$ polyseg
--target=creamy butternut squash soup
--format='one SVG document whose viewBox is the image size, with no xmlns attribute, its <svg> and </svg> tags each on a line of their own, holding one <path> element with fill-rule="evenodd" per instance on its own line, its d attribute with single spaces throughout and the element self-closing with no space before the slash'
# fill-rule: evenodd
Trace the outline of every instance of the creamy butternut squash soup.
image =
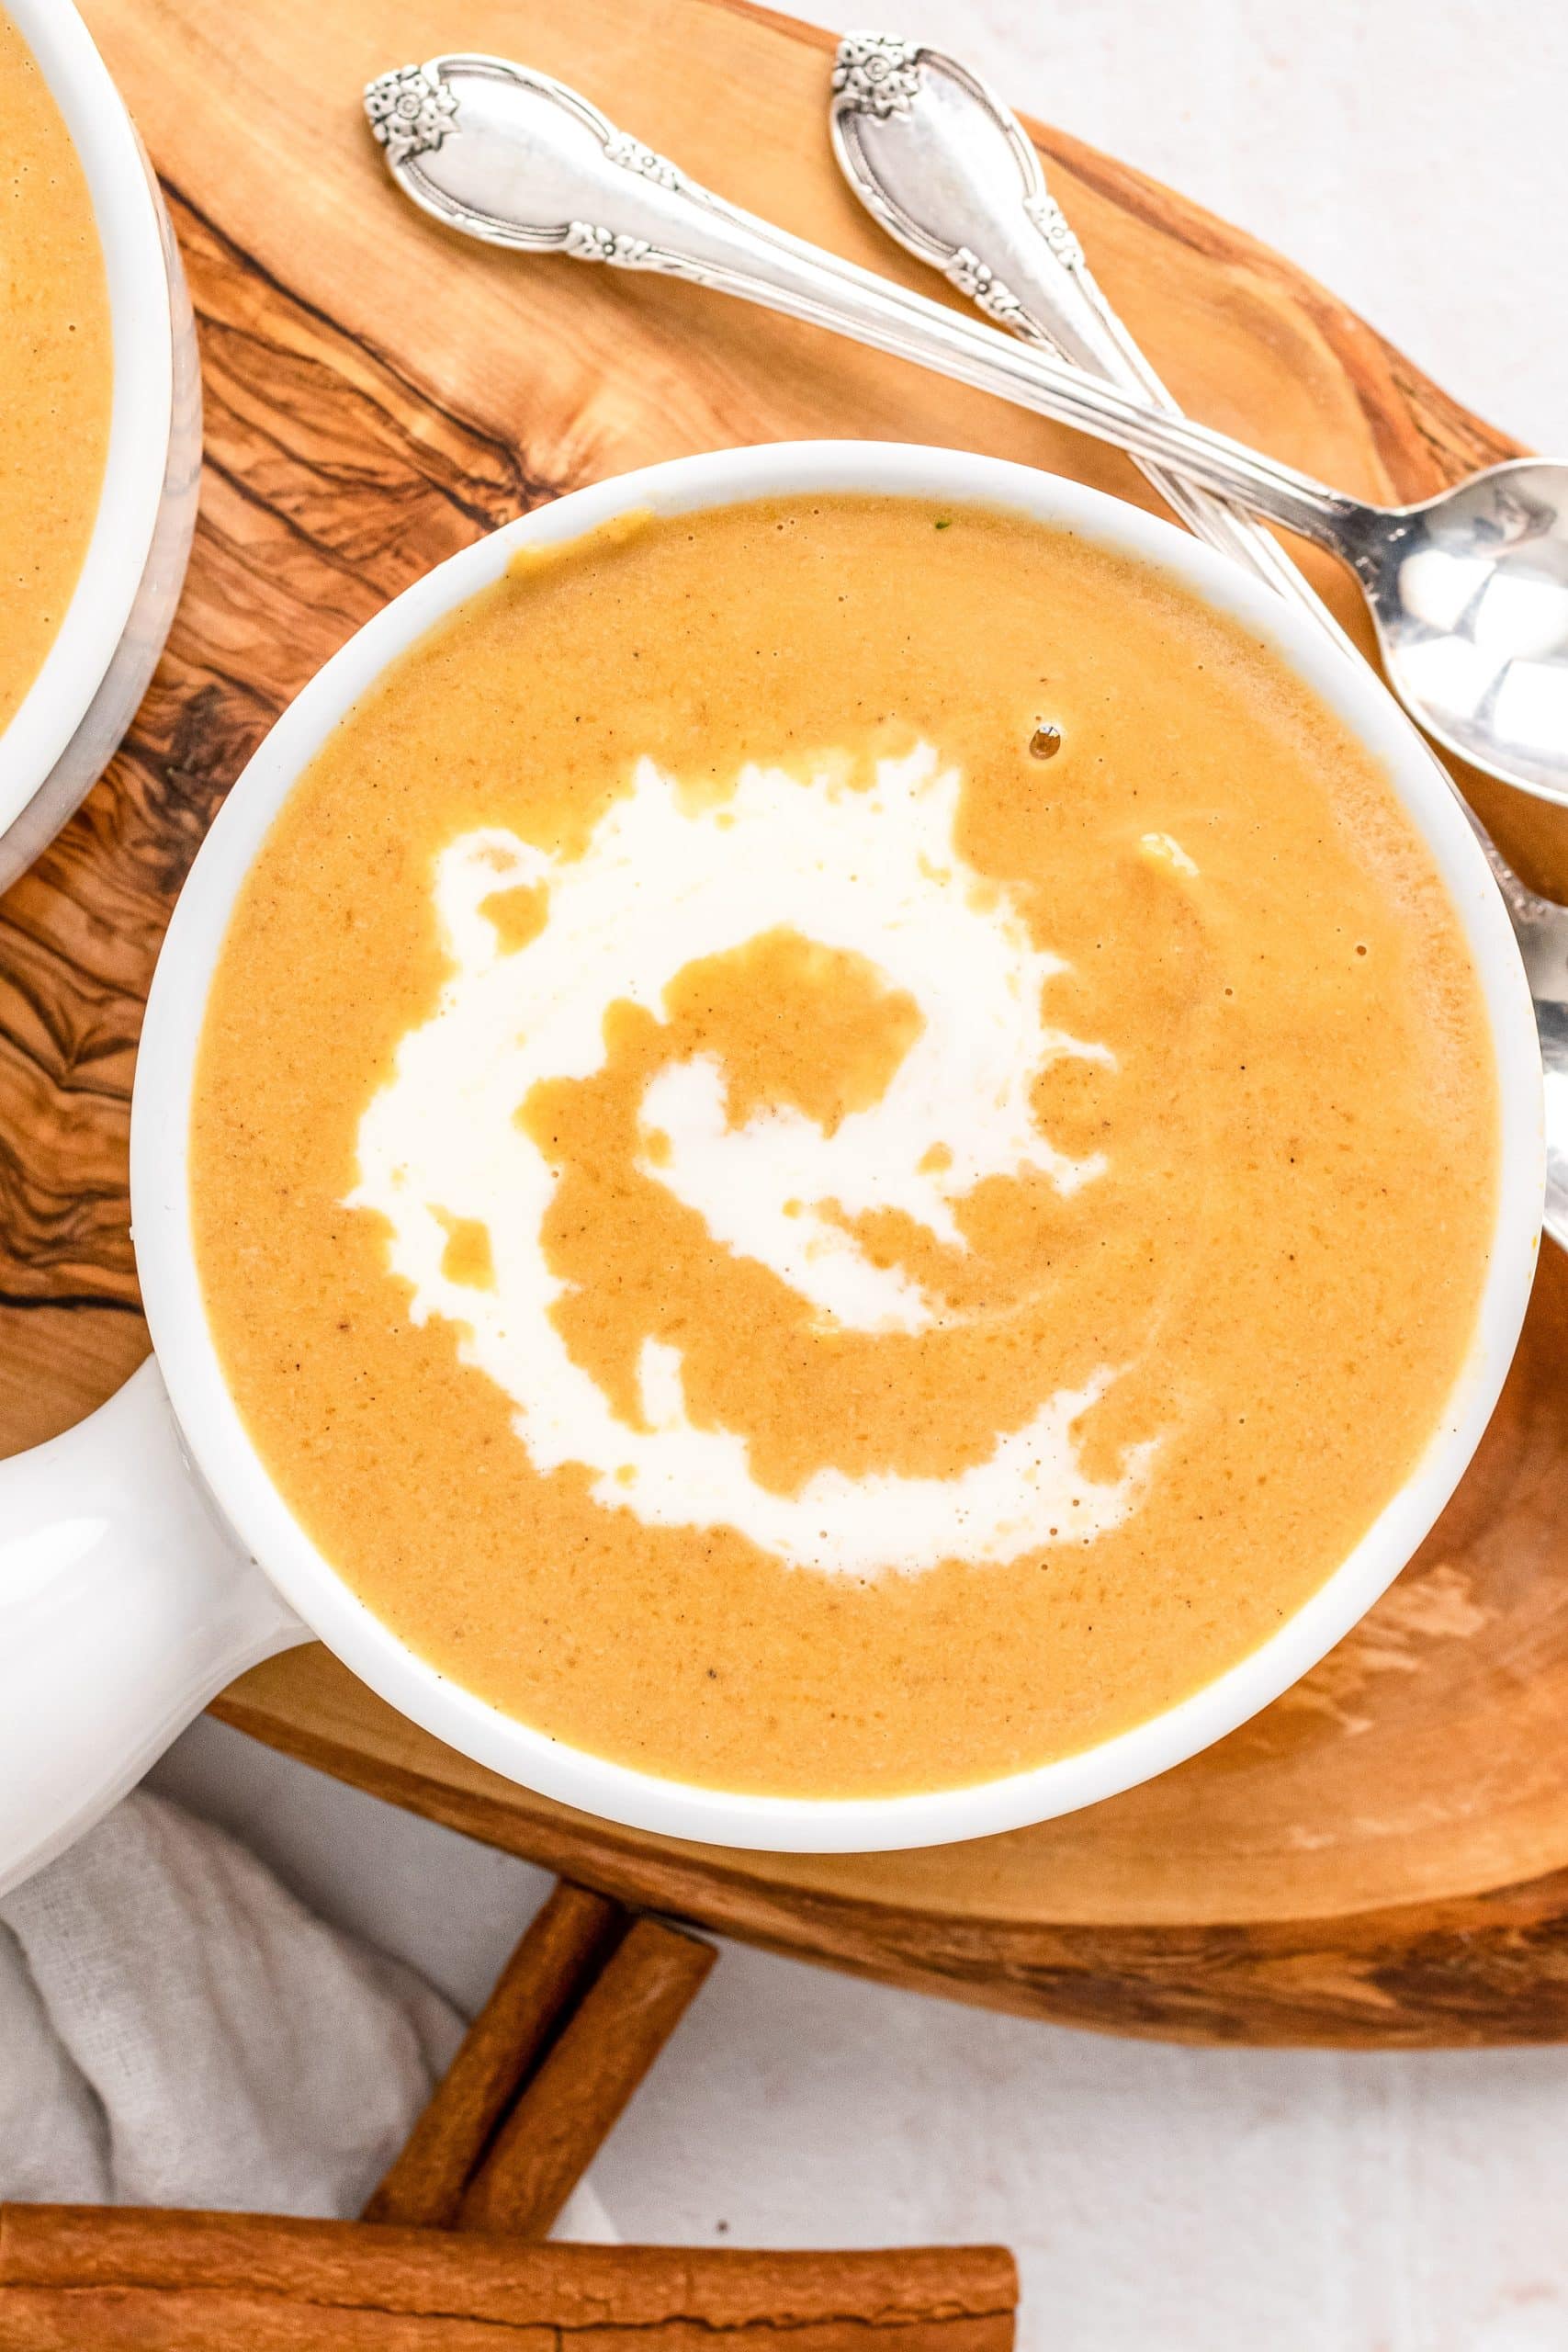
<svg viewBox="0 0 1568 2352">
<path fill-rule="evenodd" d="M 6 132 L 0 161 L 0 729 L 8 722 L 35 679 L 62 621 L 82 569 L 101 494 L 110 424 L 111 347 L 107 279 L 86 181 L 62 119 L 36 62 L 9 17 L 0 12 L 0 107 Z"/>
<path fill-rule="evenodd" d="M 286 802 L 238 899 L 206 1013 L 191 1135 L 193 1220 L 209 1318 L 231 1393 L 272 1477 L 314 1542 L 375 1613 L 444 1674 L 548 1735 L 648 1770 L 737 1791 L 821 1796 L 930 1791 L 1041 1765 L 1151 1717 L 1252 1652 L 1329 1576 L 1403 1483 L 1433 1434 L 1472 1342 L 1495 1210 L 1499 1113 L 1486 1018 L 1460 922 L 1383 774 L 1275 653 L 1155 570 L 1006 514 L 851 496 L 778 499 L 616 530 L 525 561 L 398 662 L 339 729 Z"/>
</svg>

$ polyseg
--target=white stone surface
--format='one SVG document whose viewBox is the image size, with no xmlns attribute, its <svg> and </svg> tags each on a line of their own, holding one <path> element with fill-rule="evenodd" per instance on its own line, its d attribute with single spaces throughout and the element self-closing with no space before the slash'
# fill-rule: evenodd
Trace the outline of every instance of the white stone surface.
<svg viewBox="0 0 1568 2352">
<path fill-rule="evenodd" d="M 595 2183 L 622 2234 L 697 2242 L 871 2244 L 947 2237 L 1001 2237 L 1018 2248 L 1025 2276 L 1024 2352 L 1558 2352 L 1568 2344 L 1568 2051 L 1382 2057 L 1194 2050 L 1106 2041 L 918 1999 L 732 1949 L 614 2140 Z M 1568 12 L 1558 0 L 1317 0 L 1310 9 L 1259 0 L 910 0 L 879 21 L 965 53 L 1021 104 L 1179 186 L 1312 267 L 1469 403 L 1538 446 L 1568 446 L 1563 226 L 1568 215 Z M 477 2003 L 540 1893 L 537 1872 L 372 1803 L 202 1723 L 158 1771 L 158 1784 L 240 1829 L 319 1907 L 417 1962 L 459 2002 Z"/>
</svg>

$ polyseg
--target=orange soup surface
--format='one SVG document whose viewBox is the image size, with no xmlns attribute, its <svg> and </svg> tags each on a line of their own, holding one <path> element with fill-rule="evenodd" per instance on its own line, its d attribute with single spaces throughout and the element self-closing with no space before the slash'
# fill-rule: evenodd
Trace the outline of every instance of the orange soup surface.
<svg viewBox="0 0 1568 2352">
<path fill-rule="evenodd" d="M 1438 1428 L 1471 1346 L 1495 1215 L 1499 1104 L 1484 1008 L 1459 920 L 1384 775 L 1274 651 L 1162 575 L 1071 535 L 993 512 L 848 495 L 779 499 L 621 528 L 524 561 L 400 661 L 341 725 L 286 802 L 237 901 L 205 1019 L 191 1138 L 193 1219 L 209 1323 L 233 1396 L 268 1471 L 311 1539 L 375 1613 L 446 1677 L 556 1738 L 651 1772 L 737 1791 L 822 1797 L 934 1791 L 1042 1765 L 1148 1719 L 1247 1657 L 1325 1580 L 1400 1487 Z"/>
<path fill-rule="evenodd" d="M 6 130 L 0 159 L 0 729 L 10 720 L 43 663 L 66 612 L 85 557 L 101 494 L 109 433 L 111 349 L 107 278 L 85 176 L 42 74 L 10 18 L 0 11 L 0 109 Z"/>
</svg>

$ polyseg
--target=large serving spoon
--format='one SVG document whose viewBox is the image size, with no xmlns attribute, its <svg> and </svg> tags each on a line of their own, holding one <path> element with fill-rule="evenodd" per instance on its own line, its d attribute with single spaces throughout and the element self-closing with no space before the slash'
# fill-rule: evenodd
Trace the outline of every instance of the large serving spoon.
<svg viewBox="0 0 1568 2352">
<path fill-rule="evenodd" d="M 1407 561 L 1422 550 L 1449 562 L 1445 502 L 1471 500 L 1477 514 L 1517 494 L 1508 486 L 1563 472 L 1528 462 L 1494 469 L 1438 500 L 1399 511 L 1367 507 L 1182 417 L 1150 406 L 1045 351 L 976 323 L 724 202 L 609 121 L 580 95 L 547 76 L 498 57 L 454 53 L 381 76 L 367 87 L 366 111 L 396 179 L 413 201 L 434 218 L 492 244 L 673 275 L 829 328 L 1067 423 L 1337 547 L 1356 526 L 1371 548 L 1380 523 L 1406 532 Z M 1547 1080 L 1548 1227 L 1568 1248 L 1568 911 L 1528 890 L 1482 835 L 1517 935 L 1538 1014 Z M 1565 617 L 1555 661 L 1538 664 L 1562 676 L 1565 700 L 1557 796 L 1568 801 L 1568 529 L 1553 510 L 1556 554 Z M 1527 540 L 1497 531 L 1492 582 L 1529 604 L 1540 580 Z"/>
</svg>

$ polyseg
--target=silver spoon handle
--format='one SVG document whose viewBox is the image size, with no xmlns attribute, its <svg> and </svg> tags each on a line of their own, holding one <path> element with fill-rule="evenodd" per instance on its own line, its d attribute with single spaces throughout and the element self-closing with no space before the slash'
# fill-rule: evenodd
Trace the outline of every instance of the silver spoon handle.
<svg viewBox="0 0 1568 2352">
<path fill-rule="evenodd" d="M 840 42 L 833 81 L 831 135 L 841 169 L 860 200 L 897 243 L 942 273 L 993 322 L 1176 415 L 1182 412 L 1099 287 L 1066 218 L 1048 189 L 1036 149 L 1011 111 L 987 84 L 952 55 L 891 36 L 862 32 Z M 1275 538 L 1249 514 L 1153 461 L 1142 468 L 1167 504 L 1202 539 L 1242 563 L 1343 639 L 1338 626 Z"/>
<path fill-rule="evenodd" d="M 1354 560 L 1362 509 L 1356 501 L 1222 435 L 1140 401 L 1063 361 L 962 317 L 731 206 L 624 133 L 569 87 L 503 59 L 454 53 L 379 79 L 367 90 L 367 109 L 394 175 L 412 199 L 435 217 L 485 242 L 669 275 L 728 292 L 939 371 L 1125 448 L 1141 462 L 1168 466 Z"/>
</svg>

